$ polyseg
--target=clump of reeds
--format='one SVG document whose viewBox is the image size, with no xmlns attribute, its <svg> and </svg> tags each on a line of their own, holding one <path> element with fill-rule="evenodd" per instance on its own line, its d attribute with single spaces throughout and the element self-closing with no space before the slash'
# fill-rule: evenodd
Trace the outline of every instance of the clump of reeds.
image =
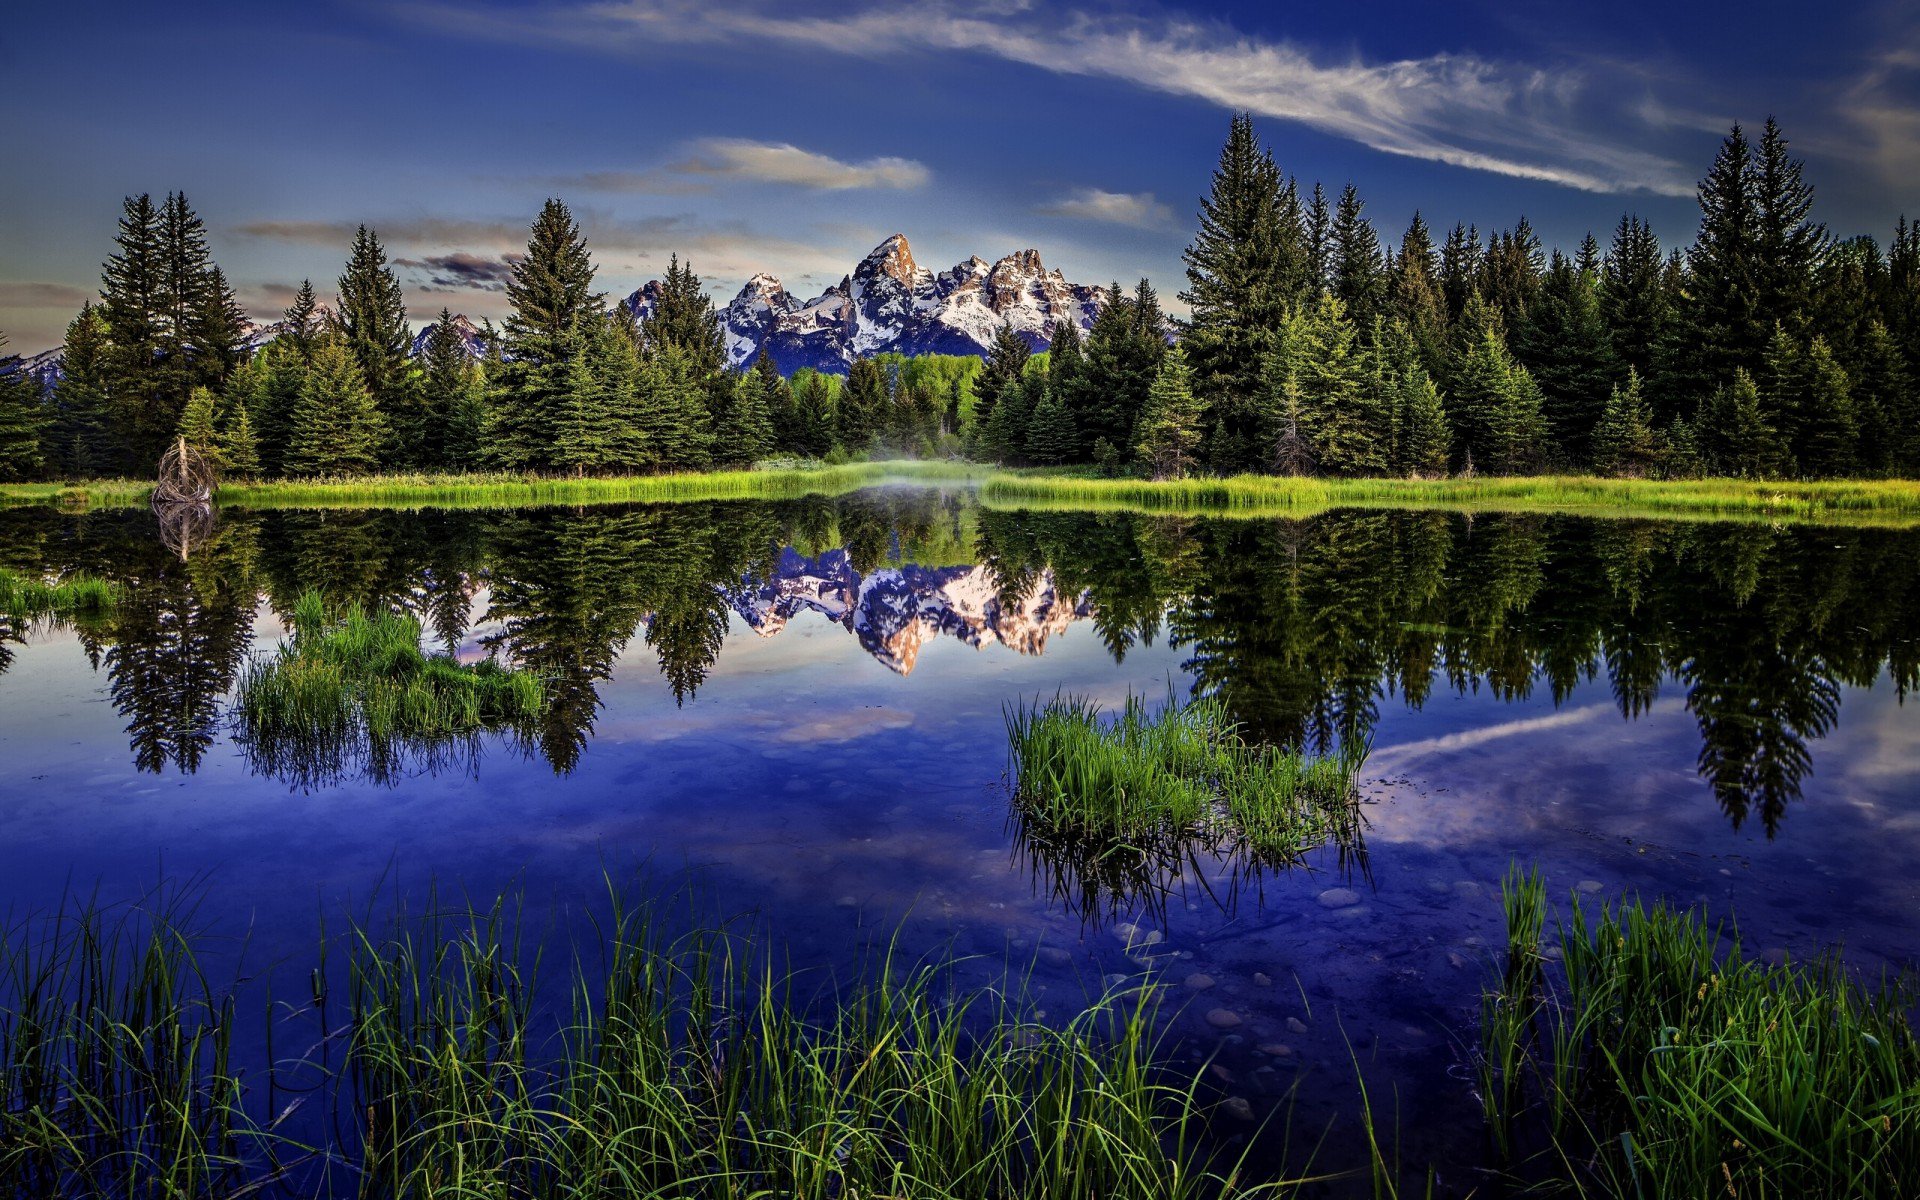
<svg viewBox="0 0 1920 1200">
<path fill-rule="evenodd" d="M 1909 1019 L 1918 995 L 1907 980 L 1869 985 L 1846 972 L 1832 955 L 1808 965 L 1768 965 L 1745 957 L 1737 934 L 1692 913 L 1627 902 L 1589 912 L 1576 896 L 1558 942 L 1564 962 L 1557 981 L 1548 977 L 1539 948 L 1546 907 L 1539 877 L 1514 875 L 1506 883 L 1509 959 L 1506 975 L 1489 999 L 1483 1037 L 1482 1087 L 1497 1141 L 1513 1155 L 1515 1169 L 1551 1191 L 1615 1196 L 1890 1197 L 1914 1195 L 1913 1164 L 1920 1163 L 1920 1050 Z"/>
<path fill-rule="evenodd" d="M 51 581 L 0 568 L 0 616 L 23 622 L 47 619 L 66 620 L 111 612 L 119 604 L 120 586 L 112 581 L 83 573 L 73 574 Z"/>
<path fill-rule="evenodd" d="M 1201 1146 L 1197 1067 L 1182 1074 L 1160 1064 L 1152 990 L 1103 997 L 1062 1027 L 1031 1021 L 1016 989 L 963 989 L 947 964 L 905 965 L 888 949 L 843 988 L 780 970 L 743 927 L 693 919 L 690 932 L 671 938 L 653 909 L 626 910 L 616 895 L 610 922 L 565 960 L 572 1000 L 555 1013 L 539 980 L 541 953 L 523 942 L 507 905 L 347 933 L 345 1010 L 331 999 L 325 962 L 311 977 L 319 1042 L 303 1061 L 274 1057 L 272 1029 L 290 1018 L 288 1005 L 259 1006 L 274 1067 L 302 1075 L 307 1112 L 298 1138 L 275 1107 L 273 1077 L 246 1090 L 231 1063 L 236 1006 L 199 975 L 190 935 L 162 921 L 123 935 L 91 913 L 0 946 L 0 1193 L 23 1196 L 208 1197 L 256 1194 L 277 1181 L 290 1193 L 416 1198 L 763 1197 L 1104 1200 L 1120 1196 L 1213 1200 L 1285 1193 L 1237 1178 L 1244 1162 L 1214 1161 Z"/>
<path fill-rule="evenodd" d="M 317 592 L 301 594 L 290 616 L 291 636 L 272 657 L 249 664 L 235 688 L 241 743 L 267 772 L 315 780 L 343 774 L 348 763 L 364 759 L 373 775 L 387 778 L 408 758 L 426 758 L 488 730 L 525 730 L 546 704 L 543 684 L 536 675 L 488 659 L 469 665 L 422 651 L 420 622 L 410 615 L 352 607 L 332 612 Z"/>
<path fill-rule="evenodd" d="M 1330 842 L 1355 847 L 1361 832 L 1356 781 L 1367 750 L 1360 744 L 1323 756 L 1247 741 L 1220 701 L 1210 698 L 1168 704 L 1154 714 L 1135 696 L 1109 721 L 1085 699 L 1058 697 L 1045 703 L 1012 707 L 1006 712 L 1016 807 L 1030 833 L 1094 846 L 1150 848 L 1201 838 L 1237 846 L 1257 862 L 1272 865 L 1296 862 L 1309 851 Z"/>
<path fill-rule="evenodd" d="M 231 994 L 216 991 L 201 972 L 175 905 L 164 902 L 154 910 L 111 914 L 89 904 L 63 910 L 53 917 L 0 930 L 0 1194 L 19 1196 L 196 1197 L 233 1194 L 249 1165 L 257 1129 L 242 1110 L 242 1082 L 231 1063 L 236 1012 Z"/>
</svg>

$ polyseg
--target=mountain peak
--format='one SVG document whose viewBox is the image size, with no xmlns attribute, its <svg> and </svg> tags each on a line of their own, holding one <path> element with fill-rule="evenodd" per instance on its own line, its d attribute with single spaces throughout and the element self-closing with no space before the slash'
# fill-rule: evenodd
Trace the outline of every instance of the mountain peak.
<svg viewBox="0 0 1920 1200">
<path fill-rule="evenodd" d="M 906 237 L 897 233 L 890 236 L 868 254 L 861 264 L 862 271 L 856 273 L 871 275 L 880 274 L 890 277 L 903 284 L 912 286 L 919 270 Z"/>
</svg>

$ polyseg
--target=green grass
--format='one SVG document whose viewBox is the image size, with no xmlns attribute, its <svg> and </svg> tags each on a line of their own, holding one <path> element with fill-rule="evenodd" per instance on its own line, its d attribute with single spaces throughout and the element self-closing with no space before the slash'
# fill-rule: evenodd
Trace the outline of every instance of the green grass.
<svg viewBox="0 0 1920 1200">
<path fill-rule="evenodd" d="M 1217 699 L 1168 704 L 1155 715 L 1135 696 L 1109 721 L 1086 699 L 1058 697 L 1047 703 L 1009 707 L 1005 717 L 1011 752 L 1014 803 L 1030 834 L 1041 831 L 1049 840 L 1134 847 L 1165 846 L 1197 838 L 1238 848 L 1261 865 L 1297 863 L 1308 851 L 1331 842 L 1354 846 L 1359 840 L 1357 777 L 1365 756 L 1364 746 L 1324 757 L 1247 742 Z"/>
<path fill-rule="evenodd" d="M 540 505 L 573 505 L 753 498 L 778 499 L 814 494 L 836 494 L 895 481 L 962 482 L 985 477 L 986 469 L 961 463 L 900 460 L 830 466 L 619 477 L 553 477 L 510 475 L 388 475 L 221 485 L 215 499 L 223 505 L 267 508 L 378 507 L 497 508 Z"/>
<path fill-rule="evenodd" d="M 996 474 L 982 487 L 983 500 L 995 506 L 1158 512 L 1194 515 L 1301 517 L 1338 507 L 1421 508 L 1467 511 L 1550 512 L 1677 519 L 1748 519 L 1905 527 L 1920 525 L 1920 482 L 1900 480 L 1809 482 L 1771 482 L 1736 480 L 1653 481 L 1579 477 L 1494 477 L 1436 480 L 1295 478 L 1259 476 L 1150 482 L 1027 474 Z"/>
<path fill-rule="evenodd" d="M 214 1197 L 252 1194 L 290 1163 L 289 1193 L 404 1198 L 764 1197 L 1105 1200 L 1123 1196 L 1208 1200 L 1289 1194 L 1283 1184 L 1249 1185 L 1196 1148 L 1205 1108 L 1194 1067 L 1178 1076 L 1161 1067 L 1151 990 L 1099 998 L 1064 1027 L 1036 1024 L 1011 989 L 962 988 L 947 965 L 906 965 L 886 953 L 839 988 L 779 970 L 741 927 L 704 923 L 669 939 L 656 909 L 626 910 L 616 895 L 611 920 L 563 961 L 570 1004 L 545 1008 L 539 962 L 505 904 L 345 935 L 344 998 L 323 962 L 311 971 L 310 1004 L 268 1003 L 246 1018 L 197 968 L 197 939 L 166 914 L 114 924 L 91 912 L 0 932 L 0 1190 L 9 1195 Z M 272 1065 L 266 1078 L 246 1078 L 231 1052 L 260 1019 Z M 283 1127 L 283 1117 L 303 1104 L 306 1119 Z"/>
<path fill-rule="evenodd" d="M 524 729 L 544 710 L 544 686 L 533 673 L 505 668 L 491 659 L 465 666 L 446 655 L 427 655 L 421 648 L 421 627 L 414 617 L 385 611 L 369 613 L 357 607 L 331 612 L 317 591 L 301 595 L 289 619 L 292 635 L 272 657 L 250 663 L 237 682 L 235 703 L 239 740 L 255 763 L 269 773 L 314 783 L 345 774 L 350 764 L 363 761 L 374 778 L 391 778 L 404 764 L 490 729 Z"/>
<path fill-rule="evenodd" d="M 86 574 L 75 574 L 53 581 L 0 568 L 0 616 L 26 622 L 48 619 L 65 620 L 108 614 L 118 605 L 121 587 L 114 582 Z"/>
<path fill-rule="evenodd" d="M 1540 943 L 1547 904 L 1539 877 L 1515 872 L 1507 880 L 1508 964 L 1483 1021 L 1482 1086 L 1493 1133 L 1514 1158 L 1516 1172 L 1554 1193 L 1632 1197 L 1899 1197 L 1920 1194 L 1920 1048 L 1909 1020 L 1918 996 L 1906 980 L 1870 986 L 1846 974 L 1833 957 L 1808 965 L 1766 965 L 1745 957 L 1738 935 L 1693 913 L 1632 903 L 1587 910 L 1576 896 L 1558 941 L 1563 962 L 1557 982 L 1549 977 Z"/>
<path fill-rule="evenodd" d="M 146 505 L 154 487 L 152 480 L 111 479 L 79 482 L 0 483 L 0 507 L 11 505 L 48 505 L 82 510 L 99 507 L 130 507 Z"/>
</svg>

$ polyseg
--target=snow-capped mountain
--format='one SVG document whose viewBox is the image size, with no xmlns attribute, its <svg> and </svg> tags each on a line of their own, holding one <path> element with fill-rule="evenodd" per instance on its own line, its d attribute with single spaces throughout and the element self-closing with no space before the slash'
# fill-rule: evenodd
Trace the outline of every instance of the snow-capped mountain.
<svg viewBox="0 0 1920 1200">
<path fill-rule="evenodd" d="M 774 275 L 756 275 L 721 312 L 730 362 L 743 368 L 765 352 L 786 375 L 802 367 L 842 373 L 855 359 L 880 353 L 981 355 L 986 352 L 998 327 L 1006 321 L 1037 350 L 1048 346 L 1055 323 L 1066 319 L 1086 331 L 1099 309 L 1104 294 L 1096 287 L 1068 283 L 1058 270 L 1048 271 L 1036 250 L 1022 250 L 991 264 L 976 256 L 938 275 L 915 262 L 906 237 L 897 234 L 883 241 L 843 280 L 808 302 L 789 294 Z M 624 304 L 640 321 L 650 316 L 660 286 L 655 280 L 630 296 Z"/>
<path fill-rule="evenodd" d="M 459 333 L 469 358 L 477 360 L 484 356 L 485 348 L 480 329 L 463 314 L 452 314 L 451 323 Z M 410 355 L 415 358 L 424 357 L 430 338 L 438 325 L 437 321 L 426 325 L 414 336 L 410 348 Z"/>
<path fill-rule="evenodd" d="M 810 559 L 788 547 L 770 576 L 746 579 L 723 594 L 734 611 L 763 638 L 776 635 L 801 611 L 818 612 L 855 635 L 863 648 L 877 660 L 903 676 L 912 673 L 920 650 L 935 637 L 948 636 L 974 647 L 1000 643 L 1023 655 L 1041 654 L 1048 640 L 1093 611 L 1085 596 L 1060 594 L 1050 572 L 1043 572 L 1017 601 L 1004 604 L 987 569 L 979 566 L 932 568 L 910 565 L 878 569 L 864 575 L 854 569 L 845 550 L 834 550 Z"/>
</svg>

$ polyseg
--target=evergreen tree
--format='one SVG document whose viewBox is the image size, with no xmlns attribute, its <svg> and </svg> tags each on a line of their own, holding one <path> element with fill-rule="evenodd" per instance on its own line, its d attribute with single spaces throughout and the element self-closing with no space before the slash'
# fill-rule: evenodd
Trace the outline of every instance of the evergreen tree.
<svg viewBox="0 0 1920 1200">
<path fill-rule="evenodd" d="M 1795 451 L 1802 471 L 1816 477 L 1837 477 L 1847 475 L 1854 467 L 1859 454 L 1857 421 L 1848 378 L 1822 338 L 1815 336 L 1806 356 L 1806 403 L 1800 441 Z"/>
<path fill-rule="evenodd" d="M 323 322 L 314 290 L 309 279 L 303 279 L 293 302 L 284 312 L 277 340 L 291 346 L 304 358 L 311 353 L 313 341 L 323 330 Z"/>
<path fill-rule="evenodd" d="M 225 428 L 219 431 L 216 442 L 219 458 L 228 476 L 243 480 L 257 479 L 261 473 L 259 448 L 248 410 L 243 404 L 230 411 Z"/>
<path fill-rule="evenodd" d="M 1607 402 L 1618 372 L 1602 311 L 1598 279 L 1556 252 L 1545 280 L 1517 340 L 1516 354 L 1540 385 L 1545 401 L 1548 430 L 1565 459 L 1576 465 L 1586 463 L 1591 455 L 1590 438 Z"/>
<path fill-rule="evenodd" d="M 206 341 L 204 322 L 220 305 L 213 295 L 213 269 L 204 224 L 182 193 L 171 193 L 159 211 L 158 239 L 161 267 L 159 297 L 160 353 L 156 366 L 161 378 L 160 392 L 176 423 L 193 387 L 221 380 L 218 359 L 201 351 Z"/>
<path fill-rule="evenodd" d="M 471 447 L 457 446 L 465 437 L 456 433 L 462 421 L 470 421 L 477 396 L 479 371 L 468 348 L 463 331 L 445 306 L 425 334 L 418 391 L 422 420 L 411 438 L 413 462 L 440 470 L 470 465 Z"/>
<path fill-rule="evenodd" d="M 1047 386 L 1029 421 L 1026 433 L 1025 457 L 1035 464 L 1052 465 L 1070 461 L 1075 454 L 1077 438 L 1072 415 L 1057 389 Z"/>
<path fill-rule="evenodd" d="M 649 347 L 672 344 L 680 350 L 689 373 L 703 391 L 710 419 L 719 419 L 730 397 L 731 385 L 722 323 L 692 264 L 682 264 L 675 255 L 663 280 L 655 310 L 646 322 L 644 336 Z"/>
<path fill-rule="evenodd" d="M 1456 437 L 1455 461 L 1497 473 L 1512 473 L 1525 468 L 1536 454 L 1544 428 L 1538 387 L 1524 368 L 1513 361 L 1500 334 L 1500 320 L 1489 305 L 1474 299 L 1463 318 L 1467 328 L 1479 331 L 1456 349 L 1447 415 Z"/>
<path fill-rule="evenodd" d="M 1386 470 L 1390 414 L 1383 397 L 1367 384 L 1368 365 L 1357 344 L 1357 331 L 1339 297 L 1327 293 L 1292 323 L 1285 350 L 1298 390 L 1301 426 L 1319 470 L 1333 475 L 1354 476 L 1380 473 Z"/>
<path fill-rule="evenodd" d="M 999 426 L 994 426 L 994 412 L 1003 399 L 1010 399 L 1017 405 L 1032 351 L 1026 340 L 1013 330 L 1010 324 L 1004 321 L 996 331 L 980 372 L 972 386 L 975 399 L 972 416 L 976 452 L 988 458 L 1006 458 L 1018 453 L 1023 443 L 1023 437 L 1009 445 L 997 439 L 1010 423 L 1004 417 Z M 1096 332 L 1100 326 L 1096 318 Z"/>
<path fill-rule="evenodd" d="M 1752 166 L 1753 230 L 1753 304 L 1761 318 L 1785 323 L 1791 329 L 1802 329 L 1809 314 L 1815 273 L 1827 245 L 1825 227 L 1810 221 L 1814 191 L 1803 179 L 1803 163 L 1790 157 L 1787 142 L 1775 119 L 1767 118 Z"/>
<path fill-rule="evenodd" d="M 36 478 L 45 466 L 41 447 L 43 432 L 50 421 L 37 382 L 25 371 L 19 356 L 2 353 L 8 341 L 4 333 L 0 333 L 0 482 Z"/>
<path fill-rule="evenodd" d="M 1066 418 L 1060 425 L 1070 432 L 1072 440 L 1061 452 L 1060 462 L 1080 461 L 1084 450 L 1079 434 L 1080 413 L 1089 405 L 1085 356 L 1078 326 L 1071 320 L 1063 319 L 1055 323 L 1050 341 L 1048 357 L 1047 387 L 1049 395 L 1057 400 Z"/>
<path fill-rule="evenodd" d="M 1031 420 L 1043 399 L 1045 388 L 1045 374 L 1035 369 L 1028 369 L 1019 382 L 1003 389 L 990 414 L 983 435 L 984 444 L 995 459 L 1010 463 L 1024 463 Z"/>
<path fill-rule="evenodd" d="M 1308 277 L 1302 299 L 1314 299 L 1327 288 L 1332 277 L 1333 259 L 1333 214 L 1322 186 L 1316 182 L 1304 215 L 1308 258 Z"/>
<path fill-rule="evenodd" d="M 376 232 L 361 224 L 357 230 L 343 274 L 338 278 L 339 304 L 334 320 L 386 421 L 392 441 L 387 458 L 394 463 L 412 465 L 427 461 L 428 420 L 409 359 L 411 343 L 401 287 Z"/>
<path fill-rule="evenodd" d="M 1250 116 L 1239 114 L 1234 118 L 1199 214 L 1199 230 L 1184 255 L 1189 288 L 1180 295 L 1191 311 L 1184 340 L 1196 388 L 1218 419 L 1244 431 L 1250 420 L 1246 399 L 1255 393 L 1263 357 L 1290 301 L 1305 291 L 1310 267 L 1295 194 L 1254 135 Z"/>
<path fill-rule="evenodd" d="M 158 370 L 163 341 L 162 292 L 165 270 L 160 247 L 160 215 L 149 194 L 126 198 L 115 239 L 116 248 L 103 267 L 102 313 L 108 328 L 106 374 L 110 421 L 119 446 L 113 471 L 145 475 L 156 464 L 164 443 L 177 424 L 178 410 L 170 407 Z"/>
<path fill-rule="evenodd" d="M 1783 325 L 1776 325 L 1766 350 L 1760 390 L 1761 411 L 1764 421 L 1779 437 L 1786 456 L 1785 468 L 1791 470 L 1803 449 L 1804 432 L 1808 424 L 1811 406 L 1809 377 L 1805 352 Z"/>
<path fill-rule="evenodd" d="M 1400 401 L 1402 411 L 1398 469 L 1407 474 L 1428 478 L 1444 477 L 1447 472 L 1453 438 L 1439 390 L 1432 378 L 1423 370 L 1415 369 L 1402 377 Z"/>
<path fill-rule="evenodd" d="M 636 381 L 635 421 L 644 435 L 644 452 L 647 465 L 660 470 L 680 471 L 705 470 L 711 465 L 713 454 L 713 431 L 704 381 L 690 356 L 673 341 L 650 346 Z"/>
<path fill-rule="evenodd" d="M 777 371 L 771 371 L 773 387 L 769 387 L 766 373 L 757 368 L 752 372 L 741 376 L 736 383 L 733 402 L 729 409 L 727 425 L 717 438 L 727 460 L 750 464 L 771 454 L 775 446 L 773 411 L 785 386 L 780 382 Z"/>
<path fill-rule="evenodd" d="M 266 344 L 259 353 L 232 376 L 224 393 L 230 407 L 246 407 L 260 446 L 261 470 L 270 477 L 286 473 L 285 455 L 293 433 L 293 416 L 310 370 L 311 353 L 320 335 L 304 344 L 279 338 Z"/>
<path fill-rule="evenodd" d="M 53 469 L 70 479 L 95 478 L 110 471 L 116 460 L 109 427 L 108 362 L 111 351 L 108 328 L 102 310 L 89 302 L 68 326 L 62 350 L 61 372 L 53 391 L 53 417 L 46 433 L 46 458 Z"/>
<path fill-rule="evenodd" d="M 1195 464 L 1195 453 L 1200 445 L 1202 408 L 1192 392 L 1190 375 L 1181 350 L 1177 347 L 1165 353 L 1149 392 L 1146 405 L 1138 421 L 1139 437 L 1136 443 L 1136 453 L 1155 479 L 1183 479 Z"/>
<path fill-rule="evenodd" d="M 217 465 L 221 465 L 215 416 L 215 399 L 211 389 L 197 386 L 191 393 L 184 409 L 177 435 L 187 446 L 203 454 Z"/>
<path fill-rule="evenodd" d="M 503 331 L 501 379 L 490 390 L 491 405 L 486 436 L 488 456 L 507 469 L 571 469 L 588 460 L 604 460 L 607 415 L 603 410 L 608 399 L 576 365 L 585 358 L 605 312 L 604 296 L 592 290 L 594 270 L 581 230 L 564 204 L 550 198 L 533 225 L 526 255 L 515 263 L 506 289 L 511 309 Z M 569 460 L 563 461 L 555 453 L 563 422 L 573 431 Z"/>
<path fill-rule="evenodd" d="M 1295 477 L 1309 475 L 1314 471 L 1315 463 L 1312 446 L 1306 432 L 1299 378 L 1288 354 L 1277 351 L 1268 356 L 1263 377 L 1263 406 L 1266 416 L 1264 426 L 1272 434 L 1272 451 L 1268 465 L 1275 473 Z"/>
<path fill-rule="evenodd" d="M 201 370 L 197 375 L 205 386 L 218 388 L 249 355 L 248 339 L 250 322 L 221 269 L 215 265 L 209 266 L 196 325 L 194 347 Z"/>
<path fill-rule="evenodd" d="M 1743 130 L 1735 124 L 1697 190 L 1702 217 L 1699 233 L 1687 257 L 1687 280 L 1676 322 L 1670 330 L 1661 370 L 1667 410 L 1683 416 L 1738 368 L 1756 369 L 1760 364 L 1772 319 L 1758 309 L 1757 253 L 1758 219 L 1753 196 L 1751 152 Z"/>
<path fill-rule="evenodd" d="M 1592 462 L 1595 470 L 1603 474 L 1639 478 L 1648 473 L 1657 455 L 1651 413 L 1644 396 L 1637 372 L 1629 368 L 1627 388 L 1612 389 L 1592 438 Z"/>
<path fill-rule="evenodd" d="M 1732 383 L 1718 392 L 1706 410 L 1708 419 L 1702 422 L 1703 450 L 1715 473 L 1744 478 L 1774 478 L 1787 470 L 1785 449 L 1773 427 L 1766 422 L 1760 391 L 1752 375 L 1743 369 L 1737 369 Z"/>
<path fill-rule="evenodd" d="M 1857 381 L 1852 393 L 1860 416 L 1863 464 L 1910 477 L 1920 475 L 1920 395 L 1916 395 L 1912 378 L 1885 323 L 1876 319 L 1870 323 L 1857 355 Z"/>
<path fill-rule="evenodd" d="M 1663 338 L 1668 317 L 1668 297 L 1663 283 L 1664 267 L 1657 238 L 1647 223 L 1632 215 L 1622 216 L 1602 265 L 1600 296 L 1611 349 L 1620 369 L 1633 370 L 1646 380 L 1654 369 L 1656 351 Z"/>
<path fill-rule="evenodd" d="M 837 407 L 837 440 L 849 453 L 860 454 L 869 449 L 878 431 L 887 400 L 885 379 L 879 364 L 871 358 L 859 358 L 851 366 Z"/>
<path fill-rule="evenodd" d="M 836 427 L 835 400 L 832 387 L 827 378 L 819 373 L 808 370 L 796 373 L 792 385 L 795 413 L 795 450 L 804 455 L 817 458 L 825 455 L 832 449 Z"/>
<path fill-rule="evenodd" d="M 287 473 L 299 475 L 338 475 L 363 473 L 375 470 L 386 433 L 381 415 L 361 375 L 357 360 L 342 337 L 335 335 L 318 338 L 292 417 L 289 445 L 284 459 Z"/>
<path fill-rule="evenodd" d="M 1466 309 L 1470 297 L 1477 293 L 1483 258 L 1481 241 L 1476 227 L 1457 224 L 1446 239 L 1441 255 L 1440 284 L 1447 311 L 1449 328 L 1458 321 Z"/>
<path fill-rule="evenodd" d="M 1384 288 L 1381 251 L 1376 231 L 1363 214 L 1364 205 L 1350 182 L 1343 190 L 1335 209 L 1330 232 L 1331 293 L 1342 302 L 1349 319 L 1358 328 L 1368 328 L 1379 307 Z"/>
<path fill-rule="evenodd" d="M 1152 287 L 1143 279 L 1130 298 L 1115 283 L 1109 291 L 1087 337 L 1083 383 L 1087 400 L 1075 415 L 1080 437 L 1091 448 L 1103 439 L 1113 451 L 1112 459 L 1122 459 L 1136 442 L 1135 425 L 1166 353 L 1165 320 Z"/>
<path fill-rule="evenodd" d="M 1404 325 L 1413 340 L 1423 366 L 1430 372 L 1438 370 L 1444 356 L 1446 327 L 1449 317 L 1430 233 L 1421 215 L 1416 211 L 1402 241 L 1386 285 L 1385 304 L 1387 315 Z"/>
<path fill-rule="evenodd" d="M 1483 299 L 1500 314 L 1504 330 L 1515 331 L 1524 328 L 1539 290 L 1546 261 L 1541 245 L 1529 222 L 1523 216 L 1511 231 L 1498 234 L 1491 238 L 1480 268 L 1479 291 Z"/>
</svg>

